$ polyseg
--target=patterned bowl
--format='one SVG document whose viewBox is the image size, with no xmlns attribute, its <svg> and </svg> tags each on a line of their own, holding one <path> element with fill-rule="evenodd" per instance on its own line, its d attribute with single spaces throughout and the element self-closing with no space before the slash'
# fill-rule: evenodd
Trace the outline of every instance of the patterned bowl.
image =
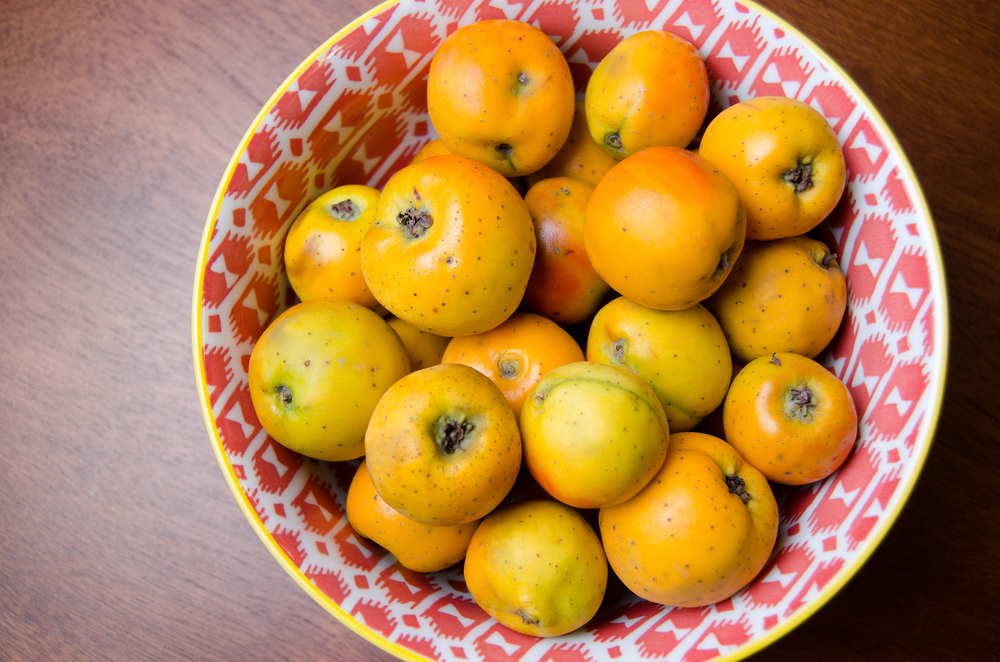
<svg viewBox="0 0 1000 662">
<path fill-rule="evenodd" d="M 319 604 L 367 640 L 405 660 L 485 660 L 740 659 L 777 640 L 828 601 L 870 556 L 903 507 L 927 455 L 942 401 L 947 351 L 947 305 L 941 254 L 928 208 L 904 154 L 876 110 L 838 66 L 792 27 L 753 4 L 731 0 L 534 0 L 510 3 L 486 0 L 391 0 L 352 22 L 298 67 L 265 106 L 235 151 L 209 213 L 199 256 L 193 302 L 193 347 L 204 416 L 222 471 L 252 526 L 282 566 Z M 387 552 L 355 535 L 345 517 L 345 494 L 357 463 L 319 463 L 285 450 L 264 433 L 254 413 L 247 384 L 248 357 L 258 335 L 295 297 L 283 273 L 283 234 L 297 214 L 320 193 L 344 182 L 380 186 L 435 135 L 427 113 L 424 86 L 432 51 L 456 26 L 498 16 L 521 19 L 541 27 L 565 53 L 581 93 L 595 65 L 623 37 L 646 28 L 667 29 L 694 43 L 708 61 L 715 111 L 752 96 L 781 95 L 799 98 L 825 114 L 842 142 L 850 171 L 843 202 L 816 233 L 840 256 L 849 280 L 849 306 L 842 330 L 820 360 L 849 386 L 859 410 L 861 434 L 853 454 L 838 473 L 814 485 L 777 492 L 782 514 L 775 556 L 749 586 L 722 603 L 702 609 L 674 609 L 648 603 L 618 589 L 590 625 L 568 636 L 540 640 L 505 630 L 476 606 L 464 585 L 461 566 L 427 576 L 401 568 Z"/>
</svg>

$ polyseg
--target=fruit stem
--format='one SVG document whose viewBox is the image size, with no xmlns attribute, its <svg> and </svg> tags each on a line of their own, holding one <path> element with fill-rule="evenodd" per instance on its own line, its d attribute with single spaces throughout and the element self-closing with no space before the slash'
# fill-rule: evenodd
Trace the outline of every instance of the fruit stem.
<svg viewBox="0 0 1000 662">
<path fill-rule="evenodd" d="M 751 497 L 745 490 L 745 482 L 739 477 L 735 475 L 725 475 L 725 480 L 730 492 L 737 495 L 745 505 L 749 501 Z"/>
<path fill-rule="evenodd" d="M 433 219 L 431 215 L 425 211 L 412 207 L 399 213 L 397 217 L 398 222 L 403 225 L 405 234 L 410 238 L 420 238 L 433 223 Z"/>
<path fill-rule="evenodd" d="M 450 416 L 445 416 L 438 420 L 438 427 L 436 437 L 436 444 L 443 450 L 445 454 L 449 455 L 460 449 L 465 438 L 471 433 L 474 428 L 472 423 L 461 419 L 457 419 Z"/>
<path fill-rule="evenodd" d="M 622 148 L 621 135 L 617 132 L 613 132 L 605 135 L 605 142 L 611 147 L 616 150 L 620 150 Z"/>
</svg>

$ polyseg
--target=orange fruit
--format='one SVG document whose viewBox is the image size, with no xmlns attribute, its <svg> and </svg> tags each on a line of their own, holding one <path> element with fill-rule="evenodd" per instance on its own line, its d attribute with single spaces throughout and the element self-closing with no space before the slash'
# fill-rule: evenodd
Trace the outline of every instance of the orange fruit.
<svg viewBox="0 0 1000 662">
<path fill-rule="evenodd" d="M 440 44 L 432 59 L 427 80 L 427 99 L 430 118 L 449 151 L 478 161 L 509 177 L 525 175 L 537 170 L 557 154 L 568 136 L 574 112 L 575 90 L 569 67 L 561 51 L 543 31 L 523 21 L 496 19 L 476 22 L 457 29 Z"/>
<path fill-rule="evenodd" d="M 410 163 L 411 165 L 435 156 L 445 155 L 450 154 L 443 140 L 439 137 L 425 144 L 414 156 Z"/>
<path fill-rule="evenodd" d="M 643 490 L 623 504 L 600 509 L 599 527 L 610 566 L 625 585 L 639 596 L 656 603 L 685 608 L 707 606 L 726 599 L 747 585 L 766 564 L 778 536 L 779 510 L 773 493 L 765 477 L 724 440 L 703 433 L 685 432 L 670 435 L 668 455 L 661 468 Z"/>
<path fill-rule="evenodd" d="M 529 188 L 544 179 L 560 177 L 571 177 L 588 183 L 595 187 L 602 177 L 618 160 L 592 139 L 587 123 L 584 102 L 577 102 L 568 138 L 557 154 L 542 168 L 524 178 Z"/>
<path fill-rule="evenodd" d="M 707 114 L 709 98 L 709 79 L 704 60 L 696 48 L 684 39 L 664 30 L 646 30 L 626 38 L 601 60 L 588 82 L 585 99 L 586 115 L 592 139 L 614 157 L 622 159 L 648 147 L 663 145 L 677 147 L 686 147 L 697 134 Z"/>
<path fill-rule="evenodd" d="M 472 536 L 481 520 L 476 520 L 470 523 L 446 526 L 437 526 L 418 523 L 392 508 L 377 493 L 368 470 L 366 461 L 362 459 L 349 488 L 346 503 L 346 511 L 349 523 L 356 533 L 375 542 L 393 554 L 402 566 L 418 572 L 434 572 L 445 569 L 459 562 L 465 555 Z"/>
<path fill-rule="evenodd" d="M 745 237 L 745 212 L 737 190 L 732 183 L 706 160 L 684 149 L 662 146 L 645 149 L 625 159 L 609 170 L 595 189 L 588 204 L 584 233 L 586 251 L 595 270 L 617 292 L 646 307 L 661 310 L 679 310 L 693 306 L 711 295 L 725 280 L 742 250 Z"/>
<path fill-rule="evenodd" d="M 534 224 L 537 247 L 535 261 L 522 304 L 527 309 L 542 315 L 564 326 L 570 326 L 583 321 L 593 315 L 610 289 L 590 263 L 584 244 L 583 231 L 587 207 L 593 188 L 588 182 L 568 177 L 558 177 L 540 181 L 533 185 L 524 198 Z"/>
<path fill-rule="evenodd" d="M 743 251 L 727 281 L 705 303 L 719 321 L 733 355 L 744 363 L 775 352 L 792 352 L 811 358 L 817 357 L 837 333 L 846 311 L 847 301 L 846 278 L 835 258 L 824 243 L 806 236 L 797 236 L 765 242 L 747 241 Z"/>
<path fill-rule="evenodd" d="M 817 481 L 830 475 L 846 460 L 857 438 L 858 422 L 855 405 L 848 389 L 835 375 L 814 360 L 791 353 L 777 353 L 750 361 L 736 376 L 725 400 L 723 418 L 727 441 L 770 480 L 780 484 L 801 485 Z"/>
<path fill-rule="evenodd" d="M 364 277 L 376 299 L 392 314 L 425 331 L 447 337 L 484 332 L 499 325 L 517 309 L 526 288 L 534 261 L 535 245 L 534 227 L 523 199 L 503 176 L 478 162 L 456 155 L 439 155 L 405 167 L 392 176 L 382 190 L 374 224 L 361 241 L 361 261 Z"/>
<path fill-rule="evenodd" d="M 372 413 L 364 439 L 364 452 L 372 480 L 379 494 L 392 508 L 421 523 L 441 526 L 468 523 L 483 517 L 499 505 L 514 485 L 521 465 L 522 448 L 517 420 L 503 395 L 493 382 L 471 367 L 455 364 L 442 364 L 413 372 L 401 378 L 389 387 Z"/>
<path fill-rule="evenodd" d="M 527 312 L 516 312 L 506 321 L 490 331 L 473 336 L 461 336 L 450 339 L 442 357 L 442 363 L 458 363 L 474 368 L 488 377 L 500 388 L 515 414 L 519 416 L 525 399 L 533 387 L 551 370 L 565 364 L 584 360 L 584 353 L 576 341 L 567 331 L 547 318 Z"/>
<path fill-rule="evenodd" d="M 804 102 L 787 97 L 759 97 L 736 104 L 719 113 L 707 127 L 698 152 L 715 165 L 733 181 L 742 196 L 747 212 L 747 237 L 754 240 L 766 240 L 801 235 L 813 229 L 834 209 L 841 197 L 846 184 L 846 163 L 838 138 L 824 116 Z"/>
<path fill-rule="evenodd" d="M 369 290 L 362 273 L 360 247 L 362 239 L 375 220 L 376 210 L 380 195 L 377 189 L 360 185 L 344 185 L 327 192 L 314 201 L 295 219 L 287 234 L 284 247 L 284 262 L 289 282 L 299 299 L 304 302 L 316 299 L 332 299 L 352 301 L 374 310 L 379 310 L 378 302 Z"/>
</svg>

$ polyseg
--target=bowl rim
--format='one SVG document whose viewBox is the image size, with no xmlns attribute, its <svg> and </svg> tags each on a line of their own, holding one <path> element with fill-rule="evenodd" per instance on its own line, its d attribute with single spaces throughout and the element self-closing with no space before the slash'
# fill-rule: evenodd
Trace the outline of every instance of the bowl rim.
<svg viewBox="0 0 1000 662">
<path fill-rule="evenodd" d="M 795 629 L 830 601 L 856 574 L 878 548 L 896 521 L 920 478 L 939 423 L 946 385 L 950 343 L 950 318 L 946 274 L 937 230 L 921 186 L 907 156 L 879 110 L 854 80 L 840 65 L 811 39 L 786 20 L 752 0 L 739 0 L 739 3 L 775 23 L 780 29 L 802 42 L 863 106 L 870 110 L 869 118 L 898 160 L 903 179 L 913 183 L 914 208 L 918 217 L 926 219 L 928 257 L 933 263 L 930 275 L 940 309 L 934 320 L 934 334 L 938 341 L 935 354 L 930 357 L 930 372 L 941 376 L 928 403 L 930 415 L 917 438 L 920 453 L 900 487 L 900 497 L 881 519 L 859 550 L 820 591 L 816 597 L 754 641 L 715 659 L 719 662 L 740 660 L 760 651 Z M 201 411 L 220 468 L 242 512 L 270 553 L 301 588 L 340 622 L 369 642 L 403 660 L 414 662 L 426 662 L 427 658 L 386 639 L 353 617 L 319 590 L 292 561 L 264 525 L 243 489 L 226 455 L 209 400 L 205 366 L 202 355 L 201 300 L 210 242 L 225 192 L 242 154 L 273 106 L 309 65 L 341 39 L 371 18 L 401 1 L 386 0 L 356 18 L 332 35 L 301 62 L 285 79 L 262 107 L 235 150 L 215 192 L 203 232 L 196 265 L 192 302 L 192 349 Z"/>
</svg>

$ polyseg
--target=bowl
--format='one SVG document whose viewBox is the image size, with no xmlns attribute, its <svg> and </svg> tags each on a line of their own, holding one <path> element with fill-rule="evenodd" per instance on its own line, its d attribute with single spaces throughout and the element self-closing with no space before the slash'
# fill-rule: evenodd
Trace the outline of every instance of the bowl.
<svg viewBox="0 0 1000 662">
<path fill-rule="evenodd" d="M 787 23 L 749 2 L 672 0 L 662 3 L 567 0 L 509 3 L 397 0 L 380 5 L 341 30 L 296 69 L 264 107 L 235 151 L 210 209 L 199 254 L 193 301 L 193 350 L 203 414 L 224 477 L 254 530 L 291 577 L 325 609 L 367 640 L 405 660 L 596 659 L 739 659 L 761 649 L 812 615 L 854 575 L 884 537 L 912 491 L 931 444 L 942 401 L 947 353 L 948 316 L 942 259 L 932 219 L 908 161 L 878 112 L 836 63 Z M 667 29 L 694 43 L 708 62 L 714 111 L 753 96 L 781 95 L 799 98 L 826 115 L 842 143 L 849 170 L 847 190 L 835 212 L 814 232 L 839 255 L 849 282 L 849 305 L 842 328 L 820 360 L 848 385 L 859 411 L 860 437 L 851 456 L 837 473 L 814 485 L 777 491 L 782 514 L 776 551 L 756 580 L 731 598 L 705 609 L 677 609 L 648 603 L 617 587 L 590 625 L 567 636 L 539 639 L 514 633 L 493 621 L 473 602 L 464 584 L 461 565 L 429 575 L 402 569 L 386 551 L 354 534 L 345 516 L 345 496 L 357 462 L 323 463 L 299 456 L 269 439 L 254 414 L 247 383 L 248 360 L 253 344 L 268 323 L 296 300 L 282 267 L 283 235 L 294 218 L 312 199 L 338 184 L 361 183 L 379 187 L 436 134 L 427 114 L 424 84 L 433 50 L 454 28 L 483 18 L 523 19 L 542 28 L 565 53 L 580 94 L 595 65 L 622 38 L 647 28 Z"/>
</svg>

